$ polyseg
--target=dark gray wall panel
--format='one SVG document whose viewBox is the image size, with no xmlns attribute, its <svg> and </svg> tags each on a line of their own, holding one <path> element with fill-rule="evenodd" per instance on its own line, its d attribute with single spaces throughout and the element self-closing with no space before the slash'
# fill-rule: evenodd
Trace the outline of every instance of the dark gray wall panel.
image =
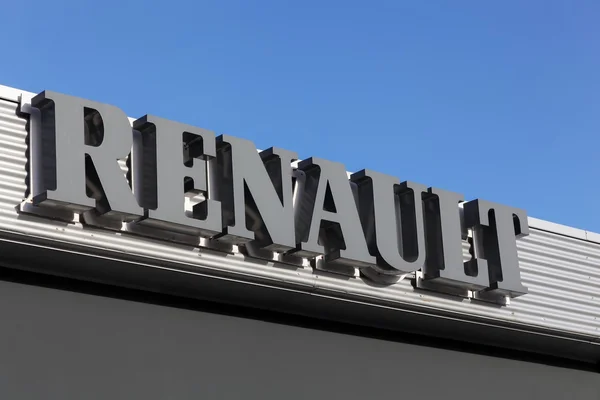
<svg viewBox="0 0 600 400">
<path fill-rule="evenodd" d="M 323 399 L 432 398 L 461 399 L 472 397 L 491 399 L 600 399 L 600 375 L 595 373 L 385 341 L 203 312 L 180 309 L 7 282 L 0 282 L 0 399 Z"/>
</svg>

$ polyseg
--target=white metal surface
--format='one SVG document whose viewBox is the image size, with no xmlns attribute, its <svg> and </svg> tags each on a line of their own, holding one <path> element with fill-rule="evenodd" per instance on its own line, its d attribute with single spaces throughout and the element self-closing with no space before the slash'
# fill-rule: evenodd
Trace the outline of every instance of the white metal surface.
<svg viewBox="0 0 600 400">
<path fill-rule="evenodd" d="M 388 287 L 380 287 L 365 283 L 361 278 L 346 278 L 317 274 L 309 267 L 293 269 L 279 267 L 275 265 L 248 261 L 240 254 L 226 255 L 178 244 L 146 238 L 123 232 L 117 232 L 86 227 L 79 224 L 68 224 L 28 215 L 18 215 L 16 208 L 25 199 L 27 174 L 26 120 L 16 115 L 18 97 L 21 91 L 0 86 L 0 233 L 13 232 L 43 239 L 47 244 L 68 243 L 83 252 L 93 247 L 138 257 L 142 261 L 200 271 L 208 274 L 218 272 L 243 280 L 252 280 L 275 286 L 280 285 L 332 296 L 339 296 L 366 303 L 376 303 L 399 308 L 407 307 L 440 310 L 447 314 L 478 320 L 518 326 L 524 325 L 567 334 L 583 335 L 593 342 L 600 342 L 600 235 L 535 219 L 530 217 L 531 235 L 518 242 L 519 254 L 524 284 L 529 288 L 529 294 L 512 300 L 508 307 L 501 307 L 443 295 L 415 290 L 407 279 Z"/>
</svg>

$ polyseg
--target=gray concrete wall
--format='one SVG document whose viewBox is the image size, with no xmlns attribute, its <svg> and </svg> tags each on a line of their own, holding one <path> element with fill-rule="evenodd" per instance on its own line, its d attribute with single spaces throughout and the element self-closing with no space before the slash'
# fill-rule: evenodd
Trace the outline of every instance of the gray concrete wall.
<svg viewBox="0 0 600 400">
<path fill-rule="evenodd" d="M 322 399 L 498 399 L 600 399 L 600 374 L 366 338 L 240 318 L 0 281 L 0 399 L 61 399 Z"/>
</svg>

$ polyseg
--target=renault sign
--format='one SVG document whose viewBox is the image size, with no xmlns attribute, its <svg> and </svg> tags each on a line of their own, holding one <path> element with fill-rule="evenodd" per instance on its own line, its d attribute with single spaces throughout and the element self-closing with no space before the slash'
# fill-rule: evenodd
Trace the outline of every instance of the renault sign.
<svg viewBox="0 0 600 400">
<path fill-rule="evenodd" d="M 216 136 L 212 131 L 148 115 L 132 121 L 117 107 L 45 90 L 31 99 L 31 106 L 23 109 L 30 114 L 30 196 L 32 207 L 54 215 L 78 215 L 83 223 L 114 229 L 142 227 L 154 233 L 167 231 L 198 238 L 217 247 L 237 246 L 249 256 L 284 260 L 309 259 L 317 267 L 339 272 L 358 270 L 364 276 L 380 284 L 393 283 L 406 274 L 414 273 L 418 287 L 459 294 L 469 291 L 475 298 L 490 301 L 527 294 L 527 288 L 522 285 L 517 253 L 517 239 L 529 233 L 526 211 L 478 199 L 466 202 L 461 194 L 427 186 L 370 170 L 348 174 L 343 164 L 315 157 L 299 160 L 295 152 L 274 147 L 260 152 L 251 141 L 227 135 Z M 471 258 L 464 263 L 462 247 L 469 242 Z"/>
</svg>

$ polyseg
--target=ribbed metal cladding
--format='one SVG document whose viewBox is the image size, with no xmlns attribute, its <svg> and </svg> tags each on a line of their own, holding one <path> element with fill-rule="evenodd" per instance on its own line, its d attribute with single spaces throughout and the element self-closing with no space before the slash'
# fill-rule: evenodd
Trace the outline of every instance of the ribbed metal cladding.
<svg viewBox="0 0 600 400">
<path fill-rule="evenodd" d="M 18 104 L 0 99 L 0 200 L 3 213 L 7 209 L 15 213 L 14 207 L 24 198 L 27 187 L 26 183 L 27 179 L 27 172 L 26 168 L 27 156 L 27 141 L 26 120 L 17 116 L 16 112 Z"/>
<path fill-rule="evenodd" d="M 530 289 L 528 294 L 513 300 L 508 306 L 502 307 L 414 289 L 407 279 L 385 288 L 368 285 L 360 278 L 346 279 L 316 274 L 308 267 L 293 269 L 249 261 L 239 254 L 225 256 L 184 246 L 111 231 L 84 227 L 78 224 L 66 224 L 28 215 L 18 216 L 16 208 L 25 197 L 27 173 L 26 120 L 16 115 L 17 103 L 0 99 L 0 232 L 13 232 L 45 239 L 49 246 L 58 243 L 67 243 L 83 252 L 92 247 L 113 251 L 116 255 L 125 253 L 139 257 L 140 261 L 157 263 L 210 274 L 226 274 L 240 280 L 258 281 L 273 286 L 283 285 L 300 290 L 400 308 L 416 308 L 479 321 L 521 327 L 526 326 L 544 329 L 554 333 L 558 332 L 585 337 L 594 342 L 600 342 L 600 244 L 531 227 L 531 235 L 517 242 L 524 284 Z"/>
</svg>

